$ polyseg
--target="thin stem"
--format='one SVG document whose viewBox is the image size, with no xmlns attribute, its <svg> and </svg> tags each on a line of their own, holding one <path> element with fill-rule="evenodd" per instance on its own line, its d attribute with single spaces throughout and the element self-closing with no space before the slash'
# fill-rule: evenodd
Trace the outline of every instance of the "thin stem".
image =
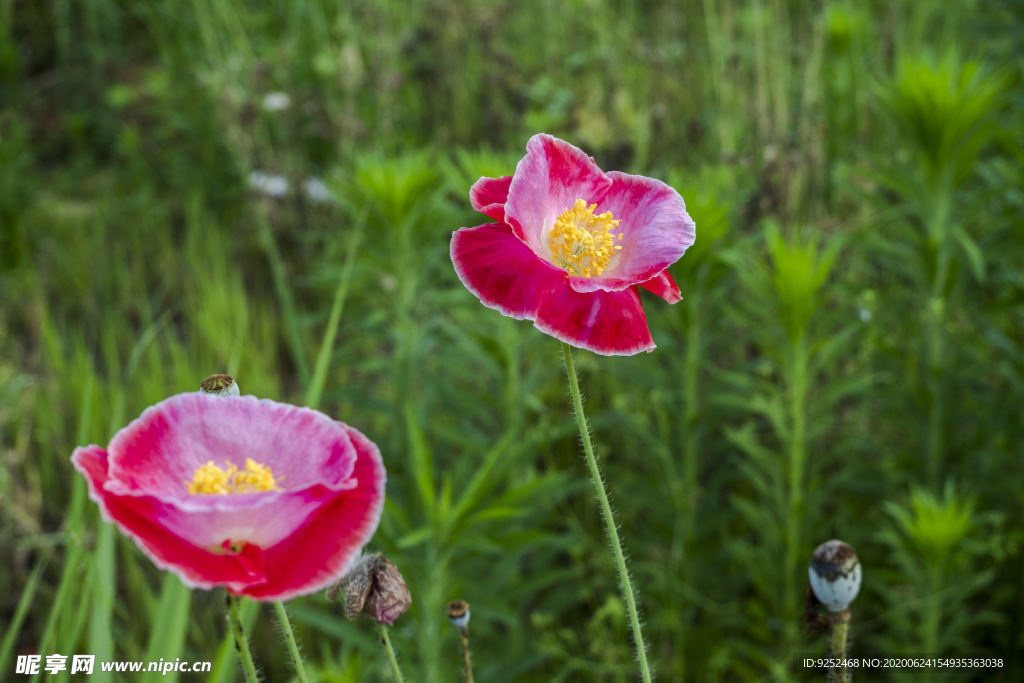
<svg viewBox="0 0 1024 683">
<path fill-rule="evenodd" d="M 651 683 L 652 678 L 645 651 L 645 645 L 634 594 L 627 569 L 624 555 L 606 489 L 593 450 L 583 409 L 582 400 L 572 356 L 571 347 L 563 341 L 562 349 L 579 428 L 592 478 L 600 502 L 607 531 L 610 539 L 629 613 L 637 652 L 637 656 L 644 682 Z"/>
<path fill-rule="evenodd" d="M 247 683 L 258 683 L 258 679 L 247 640 L 239 615 L 238 598 L 228 593 L 227 598 L 227 602 L 229 610 L 229 622 L 236 644 L 236 648 L 240 654 L 242 661 L 243 669 Z"/>
<path fill-rule="evenodd" d="M 393 675 L 397 683 L 404 683 L 404 679 L 399 668 L 396 656 L 394 651 L 386 628 L 383 624 L 378 622 L 378 628 L 381 638 L 382 643 L 385 649 Z"/>
<path fill-rule="evenodd" d="M 473 683 L 473 677 L 468 640 L 468 630 L 465 626 L 458 630 L 460 630 L 465 675 L 468 683 Z"/>
<path fill-rule="evenodd" d="M 287 612 L 283 603 L 281 600 L 275 600 L 274 605 L 288 648 L 292 658 L 297 675 L 301 683 L 308 683 L 308 678 L 306 674 L 293 632 Z"/>
</svg>

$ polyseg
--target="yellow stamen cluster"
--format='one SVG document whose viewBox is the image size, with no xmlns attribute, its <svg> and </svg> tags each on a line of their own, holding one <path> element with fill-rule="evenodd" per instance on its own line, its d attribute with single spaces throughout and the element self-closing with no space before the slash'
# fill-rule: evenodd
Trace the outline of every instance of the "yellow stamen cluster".
<svg viewBox="0 0 1024 683">
<path fill-rule="evenodd" d="M 623 247 L 614 244 L 615 236 L 610 232 L 617 227 L 621 221 L 613 219 L 611 211 L 600 215 L 593 215 L 597 205 L 593 204 L 588 207 L 583 199 L 577 199 L 573 207 L 565 211 L 557 218 L 549 235 L 549 242 L 552 253 L 552 260 L 559 266 L 566 269 L 570 275 L 589 277 L 601 274 L 615 253 Z M 616 237 L 622 239 L 621 233 Z"/>
<path fill-rule="evenodd" d="M 256 463 L 251 459 L 247 459 L 245 470 L 239 471 L 236 465 L 225 462 L 227 469 L 222 469 L 210 461 L 195 470 L 192 482 L 187 482 L 189 494 L 217 495 L 271 491 L 278 488 L 270 467 Z"/>
</svg>

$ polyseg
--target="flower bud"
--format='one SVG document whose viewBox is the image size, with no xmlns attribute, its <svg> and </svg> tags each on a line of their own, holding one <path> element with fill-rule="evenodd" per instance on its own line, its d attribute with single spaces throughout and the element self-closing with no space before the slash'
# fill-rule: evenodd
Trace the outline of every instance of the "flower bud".
<svg viewBox="0 0 1024 683">
<path fill-rule="evenodd" d="M 448 603 L 446 610 L 448 616 L 452 624 L 458 628 L 462 629 L 467 627 L 470 619 L 470 612 L 468 603 L 463 600 L 455 600 Z"/>
<path fill-rule="evenodd" d="M 326 593 L 327 599 L 333 602 L 340 591 L 345 591 L 345 616 L 351 620 L 356 620 L 361 613 L 375 621 L 390 625 L 411 606 L 411 596 L 408 588 L 396 566 L 379 553 L 368 555 L 363 555 L 355 561 L 343 578 L 329 587 Z"/>
<path fill-rule="evenodd" d="M 814 594 L 820 602 L 826 606 L 830 612 L 841 612 L 847 609 L 859 592 L 862 580 L 862 573 L 860 563 L 852 546 L 837 540 L 832 540 L 818 546 L 813 553 L 809 571 L 810 584 Z"/>
<path fill-rule="evenodd" d="M 200 393 L 222 396 L 240 396 L 240 391 L 238 385 L 230 375 L 224 374 L 216 374 L 208 377 L 202 381 L 200 388 Z"/>
</svg>

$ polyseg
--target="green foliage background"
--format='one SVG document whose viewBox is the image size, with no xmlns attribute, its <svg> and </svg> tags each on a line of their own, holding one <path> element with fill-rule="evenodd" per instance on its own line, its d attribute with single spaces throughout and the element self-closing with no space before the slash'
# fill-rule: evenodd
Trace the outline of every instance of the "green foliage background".
<svg viewBox="0 0 1024 683">
<path fill-rule="evenodd" d="M 697 223 L 697 244 L 671 269 L 685 300 L 674 306 L 642 294 L 658 350 L 628 359 L 576 353 L 588 410 L 639 590 L 652 662 L 664 681 L 814 680 L 791 666 L 792 653 L 825 653 L 826 637 L 804 634 L 805 566 L 815 545 L 836 536 L 856 546 L 866 576 L 851 627 L 853 651 L 1002 655 L 1000 671 L 925 674 L 930 681 L 1024 680 L 1024 126 L 1024 2 L 1013 1 L 605 0 L 339 0 L 0 0 L 0 557 L 0 678 L 11 678 L 16 654 L 93 653 L 100 659 L 211 659 L 216 682 L 240 679 L 219 592 L 190 593 L 99 518 L 68 458 L 76 445 L 102 444 L 146 407 L 221 371 L 235 375 L 245 393 L 314 406 L 363 430 L 381 446 L 389 474 L 386 510 L 374 543 L 403 570 L 415 601 L 392 631 L 406 675 L 417 682 L 461 677 L 457 635 L 442 613 L 448 599 L 469 600 L 477 681 L 636 679 L 623 604 L 580 452 L 556 341 L 480 305 L 456 278 L 447 253 L 451 231 L 487 221 L 469 208 L 468 188 L 478 177 L 511 173 L 531 134 L 548 131 L 584 148 L 602 167 L 661 177 L 681 191 Z M 349 622 L 319 594 L 288 604 L 309 666 L 321 682 L 389 679 L 371 624 Z M 242 609 L 265 681 L 294 676 L 270 609 L 248 602 Z M 270 197 L 249 182 L 254 171 L 288 178 L 286 196 Z M 308 178 L 322 178 L 334 199 L 320 202 L 303 189 Z M 264 97 L 286 92 L 291 106 L 269 112 Z M 925 680 L 890 671 L 876 680 Z"/>
</svg>

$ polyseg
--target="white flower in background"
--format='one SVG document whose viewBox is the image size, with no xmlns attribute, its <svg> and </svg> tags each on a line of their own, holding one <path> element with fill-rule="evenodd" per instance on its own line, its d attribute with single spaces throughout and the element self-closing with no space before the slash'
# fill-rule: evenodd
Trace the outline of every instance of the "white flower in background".
<svg viewBox="0 0 1024 683">
<path fill-rule="evenodd" d="M 308 177 L 303 183 L 303 190 L 308 199 L 313 202 L 322 204 L 327 203 L 332 203 L 334 200 L 333 196 L 322 180 L 316 177 Z"/>
<path fill-rule="evenodd" d="M 859 311 L 859 316 L 861 321 L 865 323 L 869 322 L 872 316 L 871 311 L 866 308 L 861 308 Z"/>
<path fill-rule="evenodd" d="M 262 171 L 257 170 L 252 172 L 249 177 L 249 185 L 254 189 L 269 196 L 276 197 L 282 197 L 288 194 L 289 188 L 288 180 L 284 176 L 268 174 Z"/>
<path fill-rule="evenodd" d="M 282 111 L 289 108 L 291 103 L 290 97 L 287 93 L 281 92 L 270 92 L 264 96 L 262 104 L 264 110 L 270 112 L 275 112 Z"/>
</svg>

